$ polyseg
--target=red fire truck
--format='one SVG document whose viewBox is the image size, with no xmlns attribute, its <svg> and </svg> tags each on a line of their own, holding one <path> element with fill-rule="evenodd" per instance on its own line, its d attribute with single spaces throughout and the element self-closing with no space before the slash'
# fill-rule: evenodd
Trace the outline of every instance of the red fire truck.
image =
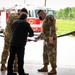
<svg viewBox="0 0 75 75">
<path fill-rule="evenodd" d="M 4 11 L 1 11 L 0 14 L 0 32 L 3 32 L 6 26 L 6 22 L 8 18 L 8 12 Z"/>
<path fill-rule="evenodd" d="M 51 14 L 54 15 L 55 18 L 55 11 L 49 8 L 44 7 L 40 7 L 30 6 L 25 7 L 27 8 L 28 12 L 28 16 L 27 20 L 30 24 L 34 32 L 40 32 L 41 30 L 41 21 L 39 19 L 37 14 L 38 10 L 43 9 L 41 10 L 45 10 L 43 11 L 47 13 L 47 14 Z M 12 10 L 16 11 L 14 12 L 19 12 L 22 7 L 23 9 L 23 6 L 21 6 L 17 7 L 19 6 L 15 7 L 14 10 L 12 7 Z"/>
<path fill-rule="evenodd" d="M 51 14 L 55 16 L 55 11 L 50 9 L 51 8 L 47 8 L 43 7 L 45 8 L 38 7 L 34 9 L 33 8 L 28 10 L 29 14 L 28 13 L 28 18 L 27 19 L 30 24 L 32 28 L 35 32 L 40 32 L 41 30 L 41 20 L 39 20 L 37 13 L 39 9 L 40 11 L 40 9 L 44 10 L 44 12 L 48 13 L 46 14 Z"/>
<path fill-rule="evenodd" d="M 20 6 L 22 5 L 17 5 L 13 10 L 16 12 L 20 12 L 18 11 L 22 10 L 20 9 L 24 7 L 27 8 L 28 12 L 28 15 L 27 20 L 30 24 L 34 32 L 40 32 L 41 30 L 41 20 L 39 20 L 37 13 L 39 9 L 40 11 L 40 9 L 45 10 L 43 11 L 47 13 L 48 14 L 52 14 L 55 18 L 55 10 L 50 9 L 52 8 L 42 7 L 30 6 L 22 6 L 24 5 Z M 16 10 L 14 10 L 14 9 L 15 9 Z"/>
</svg>

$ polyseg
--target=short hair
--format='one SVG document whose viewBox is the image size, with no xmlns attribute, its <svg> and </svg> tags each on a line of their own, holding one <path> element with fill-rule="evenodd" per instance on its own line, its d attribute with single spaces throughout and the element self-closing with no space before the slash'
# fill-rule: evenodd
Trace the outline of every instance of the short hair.
<svg viewBox="0 0 75 75">
<path fill-rule="evenodd" d="M 38 15 L 40 12 L 44 12 L 44 11 L 40 9 L 37 13 Z"/>
<path fill-rule="evenodd" d="M 28 15 L 28 12 L 26 8 L 23 8 L 19 11 L 22 12 L 26 12 Z"/>
<path fill-rule="evenodd" d="M 53 22 L 55 19 L 53 15 L 50 14 L 46 15 L 45 19 L 46 17 L 47 21 L 48 19 Z"/>
<path fill-rule="evenodd" d="M 19 18 L 22 20 L 26 19 L 27 17 L 28 16 L 24 13 L 22 14 L 21 14 Z"/>
</svg>

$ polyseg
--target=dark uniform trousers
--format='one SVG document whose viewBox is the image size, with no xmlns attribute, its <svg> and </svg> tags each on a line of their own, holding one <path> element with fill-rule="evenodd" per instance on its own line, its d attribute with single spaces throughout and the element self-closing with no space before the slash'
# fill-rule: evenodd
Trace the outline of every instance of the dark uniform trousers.
<svg viewBox="0 0 75 75">
<path fill-rule="evenodd" d="M 19 74 L 23 74 L 24 72 L 23 66 L 24 64 L 24 55 L 25 47 L 22 47 L 10 46 L 10 56 L 8 62 L 8 72 L 12 73 L 13 72 L 12 67 L 13 69 L 13 64 L 15 56 L 15 54 L 17 54 L 18 60 L 18 72 Z"/>
</svg>

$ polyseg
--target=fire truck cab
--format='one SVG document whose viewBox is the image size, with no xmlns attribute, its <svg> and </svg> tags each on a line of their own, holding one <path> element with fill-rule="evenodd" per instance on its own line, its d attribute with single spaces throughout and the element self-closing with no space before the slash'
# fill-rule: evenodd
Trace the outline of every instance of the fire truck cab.
<svg viewBox="0 0 75 75">
<path fill-rule="evenodd" d="M 41 27 L 42 23 L 41 25 L 42 21 L 38 18 L 37 12 L 41 9 L 41 10 L 45 10 L 43 11 L 47 13 L 48 14 L 52 14 L 55 18 L 55 11 L 49 8 L 44 7 L 40 7 L 30 6 L 17 6 L 13 8 L 12 7 L 10 12 L 14 11 L 14 13 L 16 13 L 20 11 L 21 9 L 25 7 L 26 9 L 27 7 L 28 13 L 27 17 L 28 15 L 27 20 L 30 24 L 34 32 L 41 32 Z M 1 26 L 0 27 L 4 28 L 5 28 L 6 24 L 6 21 L 8 17 L 8 13 L 6 12 L 1 12 Z M 0 28 L 0 29 L 1 29 L 2 28 Z"/>
</svg>

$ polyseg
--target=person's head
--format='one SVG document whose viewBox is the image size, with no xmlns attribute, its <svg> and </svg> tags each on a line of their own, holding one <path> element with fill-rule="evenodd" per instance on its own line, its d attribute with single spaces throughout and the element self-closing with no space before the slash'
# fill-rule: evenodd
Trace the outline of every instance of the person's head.
<svg viewBox="0 0 75 75">
<path fill-rule="evenodd" d="M 55 24 L 55 19 L 53 15 L 49 14 L 47 15 L 46 16 L 44 20 L 44 22 L 48 23 L 52 23 Z"/>
<path fill-rule="evenodd" d="M 20 15 L 24 13 L 25 13 L 27 16 L 28 12 L 26 8 L 22 8 L 19 13 L 20 13 Z"/>
<path fill-rule="evenodd" d="M 24 20 L 26 20 L 27 16 L 27 14 L 23 13 L 22 13 L 19 18 L 19 19 Z"/>
<path fill-rule="evenodd" d="M 45 18 L 47 22 L 49 19 L 52 23 L 54 20 L 54 16 L 50 14 L 48 14 L 48 16 L 47 14 Z"/>
<path fill-rule="evenodd" d="M 39 17 L 40 20 L 44 20 L 45 16 L 46 18 L 46 14 L 43 10 L 39 10 L 37 13 Z"/>
</svg>

